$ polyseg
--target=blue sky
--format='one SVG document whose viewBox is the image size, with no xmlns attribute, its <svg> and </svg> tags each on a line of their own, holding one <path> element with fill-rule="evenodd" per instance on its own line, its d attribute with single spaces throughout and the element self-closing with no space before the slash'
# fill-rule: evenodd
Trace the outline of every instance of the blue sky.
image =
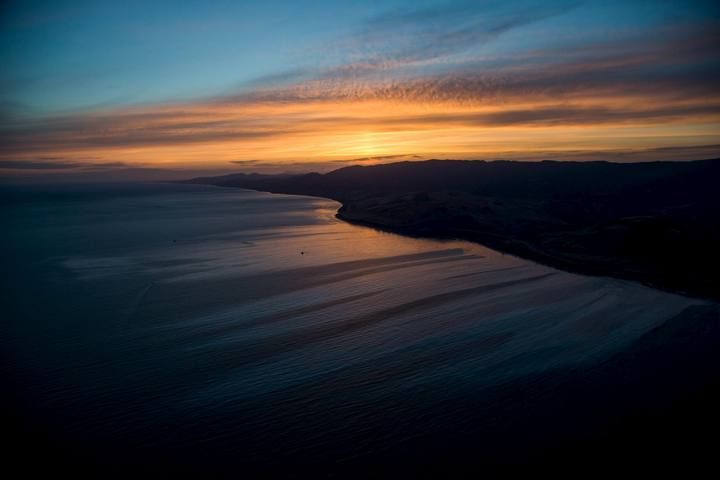
<svg viewBox="0 0 720 480">
<path fill-rule="evenodd" d="M 224 93 L 239 89 L 256 78 L 284 71 L 296 65 L 312 65 L 326 61 L 321 52 L 313 51 L 334 38 L 348 33 L 362 18 L 373 14 L 375 10 L 369 2 L 224 2 L 110 1 L 69 2 L 68 1 L 16 2 L 5 6 L 2 16 L 2 61 L 6 66 L 2 72 L 3 101 L 28 106 L 39 111 L 68 109 L 112 104 L 168 100 Z"/>
<path fill-rule="evenodd" d="M 0 11 L 2 24 L 0 59 L 4 65 L 0 78 L 1 104 L 38 113 L 206 97 L 246 90 L 265 80 L 279 82 L 290 72 L 306 72 L 378 56 L 385 58 L 402 55 L 402 48 L 436 49 L 449 60 L 474 53 L 491 56 L 526 50 L 628 36 L 654 26 L 718 18 L 718 2 L 657 1 L 482 1 L 464 2 L 412 1 L 152 1 L 54 1 L 7 1 Z M 440 32 L 451 31 L 459 24 L 479 29 L 497 30 L 501 33 L 458 45 L 438 41 Z M 504 24 L 517 23 L 503 32 Z"/>
<path fill-rule="evenodd" d="M 237 1 L 41 1 L 25 0 L 0 3 L 0 174 L 36 171 L 138 168 L 222 168 L 284 169 L 294 166 L 324 170 L 358 159 L 364 162 L 407 158 L 618 159 L 623 161 L 720 157 L 720 2 L 705 0 L 411 0 L 367 1 L 293 0 Z"/>
</svg>

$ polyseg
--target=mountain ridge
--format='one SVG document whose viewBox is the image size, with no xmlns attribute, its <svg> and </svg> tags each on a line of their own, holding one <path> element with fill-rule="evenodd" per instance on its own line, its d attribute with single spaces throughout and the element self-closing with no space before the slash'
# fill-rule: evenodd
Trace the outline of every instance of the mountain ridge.
<svg viewBox="0 0 720 480">
<path fill-rule="evenodd" d="M 614 163 L 605 161 L 573 162 L 548 160 L 540 162 L 452 160 L 407 161 L 369 166 L 352 165 L 323 174 L 316 173 L 272 175 L 239 174 L 191 179 L 183 182 L 244 188 L 275 193 L 308 195 L 334 199 L 342 204 L 336 216 L 346 221 L 404 234 L 437 238 L 459 238 L 483 244 L 495 249 L 579 273 L 606 275 L 640 281 L 652 286 L 695 296 L 718 299 L 720 292 L 714 277 L 720 266 L 716 247 L 720 242 L 720 158 L 687 162 Z"/>
</svg>

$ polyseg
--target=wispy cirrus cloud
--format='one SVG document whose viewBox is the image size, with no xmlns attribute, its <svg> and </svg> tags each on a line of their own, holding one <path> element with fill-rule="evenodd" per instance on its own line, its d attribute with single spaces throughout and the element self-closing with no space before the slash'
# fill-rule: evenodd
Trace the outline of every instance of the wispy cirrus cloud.
<svg viewBox="0 0 720 480">
<path fill-rule="evenodd" d="M 366 59 L 334 66 L 321 70 L 297 83 L 240 95 L 222 97 L 219 101 L 309 102 L 327 100 L 354 100 L 377 99 L 398 101 L 445 102 L 483 102 L 525 100 L 532 97 L 617 96 L 638 95 L 658 97 L 698 97 L 702 95 L 717 95 L 720 76 L 720 22 L 709 21 L 701 24 L 657 27 L 651 30 L 631 33 L 623 38 L 602 41 L 580 42 L 576 46 L 530 50 L 489 58 L 471 56 L 435 72 L 418 71 L 411 75 L 396 74 L 407 65 L 394 59 L 383 58 L 374 63 Z M 378 70 L 384 70 L 387 75 L 375 76 Z"/>
<path fill-rule="evenodd" d="M 382 162 L 398 160 L 411 159 L 417 160 L 425 158 L 421 155 L 413 154 L 395 154 L 393 155 L 383 155 L 377 156 L 356 158 L 347 160 L 349 162 Z"/>
<path fill-rule="evenodd" d="M 0 159 L 0 169 L 19 170 L 74 170 L 81 169 L 102 170 L 109 169 L 126 168 L 128 165 L 122 162 L 99 162 L 94 158 L 69 159 L 62 157 L 36 157 L 38 158 L 20 159 Z"/>
<path fill-rule="evenodd" d="M 0 169 L 36 170 L 62 170 L 80 168 L 88 165 L 86 164 L 77 162 L 61 161 L 49 161 L 27 160 L 0 160 Z"/>
<path fill-rule="evenodd" d="M 514 0 L 476 0 L 446 3 L 387 12 L 369 19 L 360 30 L 340 44 L 349 51 L 349 58 L 361 64 L 382 66 L 422 62 L 448 56 L 489 43 L 503 34 L 513 30 L 569 11 L 582 3 L 576 0 L 563 0 L 555 2 L 533 2 Z"/>
<path fill-rule="evenodd" d="M 230 160 L 229 162 L 233 164 L 242 165 L 254 165 L 263 162 L 260 160 Z"/>
<path fill-rule="evenodd" d="M 0 133 L 0 153 L 7 155 L 22 153 L 70 150 L 94 151 L 100 149 L 134 148 L 254 142 L 282 142 L 289 138 L 312 138 L 324 133 L 330 135 L 345 132 L 377 130 L 382 131 L 409 130 L 419 132 L 442 129 L 484 127 L 575 126 L 641 124 L 659 124 L 677 122 L 711 122 L 720 120 L 720 99 L 689 102 L 683 99 L 676 103 L 623 100 L 606 106 L 597 102 L 589 104 L 535 102 L 529 104 L 510 102 L 500 105 L 491 102 L 477 107 L 392 109 L 380 110 L 376 101 L 366 105 L 361 101 L 354 109 L 347 106 L 342 115 L 335 112 L 339 104 L 319 102 L 299 108 L 291 103 L 280 108 L 249 103 L 218 111 L 204 104 L 195 105 L 198 112 L 188 115 L 186 109 L 169 110 L 162 113 L 153 111 L 128 114 L 96 114 L 89 118 L 84 115 L 30 122 L 25 128 L 16 128 L 11 132 Z M 436 87 L 445 95 L 451 94 L 451 86 L 445 89 L 433 84 L 416 88 L 437 102 L 439 98 L 428 91 Z M 80 164 L 73 162 L 65 164 L 54 162 L 60 168 L 72 168 Z M 456 81 L 446 80 L 463 92 L 467 87 Z M 403 156 L 395 153 L 389 157 Z"/>
<path fill-rule="evenodd" d="M 436 66 L 445 62 L 455 66 L 454 61 L 448 59 L 459 53 L 467 52 L 490 43 L 509 32 L 571 11 L 583 3 L 579 0 L 560 0 L 553 2 L 538 2 L 522 0 L 475 0 L 449 2 L 425 6 L 418 6 L 387 11 L 365 20 L 359 28 L 330 44 L 323 44 L 317 47 L 324 57 L 330 57 L 330 64 L 320 67 L 316 65 L 296 66 L 289 69 L 258 77 L 245 85 L 256 88 L 281 86 L 306 81 L 322 81 L 385 78 L 398 78 L 412 74 L 428 74 L 424 67 Z"/>
<path fill-rule="evenodd" d="M 511 8 L 500 2 L 463 2 L 437 7 L 393 12 L 373 18 L 348 38 L 338 40 L 336 47 L 344 52 L 322 68 L 301 65 L 258 78 L 243 91 L 192 101 L 81 112 L 47 117 L 1 114 L 0 137 L 0 169 L 74 170 L 100 160 L 78 160 L 85 155 L 117 159 L 125 164 L 147 162 L 208 164 L 276 172 L 286 168 L 313 168 L 319 170 L 354 162 L 379 162 L 413 158 L 403 152 L 420 152 L 423 158 L 441 154 L 445 157 L 536 156 L 539 151 L 562 156 L 566 151 L 597 152 L 629 159 L 654 155 L 702 156 L 713 152 L 720 134 L 720 27 L 715 20 L 649 27 L 607 39 L 582 40 L 562 48 L 544 46 L 489 54 L 480 48 L 525 26 L 572 11 L 580 4 L 571 1 L 546 4 L 538 2 L 514 2 Z M 41 160 L 40 155 L 59 155 L 54 161 Z M 516 147 L 509 154 L 504 145 Z"/>
</svg>

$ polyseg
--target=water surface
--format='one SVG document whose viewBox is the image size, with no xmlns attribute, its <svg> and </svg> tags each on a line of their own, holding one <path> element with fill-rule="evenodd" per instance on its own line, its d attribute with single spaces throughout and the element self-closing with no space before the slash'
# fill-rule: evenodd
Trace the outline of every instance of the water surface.
<svg viewBox="0 0 720 480">
<path fill-rule="evenodd" d="M 600 364 L 647 332 L 700 301 L 654 290 L 631 282 L 566 273 L 466 242 L 408 238 L 340 222 L 333 216 L 339 204 L 328 200 L 198 186 L 164 185 L 104 185 L 9 190 L 4 193 L 2 249 L 3 301 L 7 315 L 2 327 L 3 363 L 25 413 L 48 440 L 99 457 L 142 464 L 150 459 L 182 465 L 261 465 L 297 462 L 333 465 L 397 458 L 414 451 L 435 453 L 458 447 L 460 437 L 472 457 L 502 440 L 492 412 L 504 401 L 498 392 L 520 380 Z"/>
</svg>

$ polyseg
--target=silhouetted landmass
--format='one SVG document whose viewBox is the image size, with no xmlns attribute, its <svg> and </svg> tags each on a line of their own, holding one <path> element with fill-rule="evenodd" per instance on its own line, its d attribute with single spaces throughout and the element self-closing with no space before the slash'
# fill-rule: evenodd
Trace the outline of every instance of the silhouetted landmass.
<svg viewBox="0 0 720 480">
<path fill-rule="evenodd" d="M 328 197 L 343 203 L 336 216 L 344 220 L 400 233 L 439 238 L 458 238 L 478 242 L 496 249 L 572 271 L 633 279 L 657 287 L 703 297 L 720 298 L 720 283 L 716 280 L 720 259 L 716 251 L 720 241 L 720 159 L 689 162 L 653 162 L 649 163 L 468 161 L 435 160 L 342 168 L 325 174 L 279 175 L 238 174 L 193 179 L 187 182 L 253 189 L 268 192 Z"/>
</svg>

